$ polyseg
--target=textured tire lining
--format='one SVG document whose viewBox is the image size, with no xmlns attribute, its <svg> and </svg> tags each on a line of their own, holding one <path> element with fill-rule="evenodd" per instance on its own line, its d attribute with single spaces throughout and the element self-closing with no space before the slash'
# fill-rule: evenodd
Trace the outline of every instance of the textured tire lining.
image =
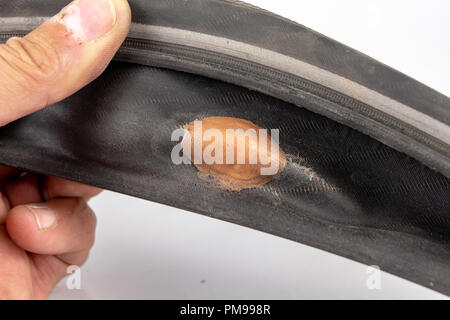
<svg viewBox="0 0 450 320">
<path fill-rule="evenodd" d="M 343 94 L 299 77 L 284 73 L 272 68 L 257 64 L 253 64 L 248 61 L 193 48 L 149 41 L 145 42 L 129 39 L 116 57 L 119 60 L 153 66 L 163 67 L 202 75 L 240 85 L 262 92 L 316 112 L 374 137 L 378 140 L 421 161 L 430 167 L 450 177 L 449 146 L 412 126 L 382 112 L 376 112 L 369 105 L 362 103 Z"/>
<path fill-rule="evenodd" d="M 211 67 L 207 52 L 199 53 L 195 65 L 190 61 L 176 61 L 180 55 L 170 56 L 161 55 L 158 48 L 153 53 L 150 48 L 124 56 L 119 54 L 118 58 L 124 61 L 144 63 L 155 66 L 166 67 L 195 73 L 255 89 L 292 103 L 303 106 L 370 135 L 386 144 L 415 158 L 450 178 L 450 136 L 449 117 L 450 99 L 402 74 L 370 58 L 302 26 L 268 12 L 240 3 L 216 0 L 193 0 L 185 1 L 167 0 L 146 1 L 136 0 L 131 2 L 134 15 L 133 20 L 136 25 L 163 27 L 213 36 L 246 44 L 292 58 L 348 80 L 361 87 L 348 90 L 360 98 L 369 97 L 371 93 L 365 93 L 364 87 L 379 95 L 379 99 L 363 104 L 367 112 L 353 106 L 362 105 L 356 98 L 350 108 L 339 103 L 325 105 L 321 102 L 314 104 L 306 104 L 298 87 L 287 88 L 280 86 L 280 82 L 263 73 L 258 73 L 255 67 L 245 77 L 231 72 L 224 74 Z M 30 13 L 46 15 L 62 5 L 60 1 L 53 0 L 43 3 L 41 7 L 27 1 L 20 8 L 10 3 L 0 4 L 0 9 L 4 7 L 7 17 L 31 16 Z M 400 111 L 400 116 L 385 114 L 391 112 L 396 113 L 403 106 L 412 111 Z M 340 101 L 353 98 L 342 96 L 342 92 L 337 92 Z M 229 60 L 224 58 L 218 64 L 225 66 Z M 325 79 L 315 81 L 320 85 L 329 81 Z M 146 40 L 150 35 L 143 34 L 141 40 Z M 349 84 L 343 84 L 340 88 L 347 88 Z M 258 81 L 261 77 L 270 81 Z M 377 110 L 384 105 L 384 111 Z M 33 9 L 22 10 L 26 6 Z M 134 36 L 133 27 L 130 36 Z M 206 51 L 198 47 L 193 49 Z M 252 52 L 248 52 L 248 56 L 252 57 Z M 429 132 L 437 132 L 434 136 Z M 284 72 L 282 78 L 288 75 Z"/>
<path fill-rule="evenodd" d="M 113 63 L 102 77 L 79 93 L 63 102 L 0 129 L 0 163 L 70 179 L 185 209 L 253 228 L 307 244 L 369 264 L 377 264 L 384 270 L 450 295 L 450 216 L 450 180 L 411 158 L 348 127 L 306 110 L 315 108 L 334 120 L 333 113 L 326 114 L 327 108 L 340 107 L 345 110 L 346 101 L 320 97 L 320 92 L 295 88 L 293 79 L 261 66 L 242 63 L 233 70 L 224 70 L 229 57 L 222 58 L 216 53 L 199 49 L 188 59 L 187 51 L 195 49 L 153 42 L 142 48 L 125 44 L 116 58 L 136 63 Z M 448 124 L 448 98 L 358 53 L 291 22 L 251 7 L 219 1 L 156 1 L 132 1 L 135 22 L 174 27 L 226 37 L 282 52 L 291 56 L 300 55 L 303 60 L 367 86 L 411 106 Z M 174 166 L 170 160 L 170 133 L 176 128 L 197 118 L 220 115 L 245 118 L 263 127 L 281 129 L 281 144 L 288 157 L 288 167 L 280 177 L 265 187 L 241 192 L 228 192 L 198 178 L 194 166 Z M 445 149 L 439 151 L 434 143 L 427 144 L 388 126 L 380 131 L 381 124 L 350 110 L 337 120 L 352 125 L 362 132 L 374 134 L 373 126 L 388 137 L 397 149 L 405 151 L 409 143 L 417 141 L 410 152 L 423 154 L 420 159 L 431 167 L 447 165 Z M 0 13 L 11 17 L 32 17 L 54 15 L 64 1 L 26 1 L 19 8 L 14 2 L 0 1 Z M 267 95 L 193 74 L 206 75 L 261 91 Z M 137 65 L 151 65 L 187 71 L 191 74 Z"/>
</svg>

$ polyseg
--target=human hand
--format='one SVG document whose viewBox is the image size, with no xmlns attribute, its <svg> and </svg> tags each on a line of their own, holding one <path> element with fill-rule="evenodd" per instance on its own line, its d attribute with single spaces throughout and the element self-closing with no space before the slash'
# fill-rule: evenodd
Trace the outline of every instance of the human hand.
<svg viewBox="0 0 450 320">
<path fill-rule="evenodd" d="M 96 218 L 86 202 L 92 197 L 99 193 L 99 189 L 52 177 L 45 177 L 0 165 L 0 299 L 45 299 L 59 280 L 66 275 L 68 265 L 81 265 L 86 259 L 94 241 Z M 80 0 L 72 3 L 51 19 L 23 38 L 11 38 L 6 44 L 0 45 L 0 127 L 57 102 L 73 94 L 98 77 L 105 69 L 127 35 L 131 20 L 130 9 L 126 0 Z"/>
</svg>

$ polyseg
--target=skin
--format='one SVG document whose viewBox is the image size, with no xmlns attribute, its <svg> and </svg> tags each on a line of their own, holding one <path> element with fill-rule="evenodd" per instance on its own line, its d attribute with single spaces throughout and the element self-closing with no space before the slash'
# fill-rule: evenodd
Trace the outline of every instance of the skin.
<svg viewBox="0 0 450 320">
<path fill-rule="evenodd" d="M 67 267 L 71 265 L 82 265 L 86 260 L 95 238 L 96 217 L 87 204 L 88 200 L 102 191 L 91 187 L 53 177 L 45 177 L 6 166 L 0 165 L 0 299 L 42 299 L 47 297 L 57 283 L 66 275 Z M 96 14 L 92 23 L 93 37 L 80 37 L 64 24 L 63 17 L 68 14 L 64 11 L 23 38 L 15 38 L 0 46 L 0 120 L 0 127 L 68 97 L 88 84 L 102 73 L 125 38 L 130 25 L 131 15 L 128 3 L 124 0 L 112 0 L 113 19 Z M 48 230 L 40 228 L 29 204 L 47 208 L 57 215 L 56 221 Z M 90 23 L 84 20 L 83 28 Z M 106 26 L 108 30 L 98 30 Z"/>
</svg>

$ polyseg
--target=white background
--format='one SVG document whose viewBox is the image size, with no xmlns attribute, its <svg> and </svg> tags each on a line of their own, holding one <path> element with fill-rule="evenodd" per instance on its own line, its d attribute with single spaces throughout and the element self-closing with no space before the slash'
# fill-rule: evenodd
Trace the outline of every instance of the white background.
<svg viewBox="0 0 450 320">
<path fill-rule="evenodd" d="M 381 290 L 367 290 L 366 266 L 310 247 L 245 228 L 176 209 L 112 193 L 106 192 L 90 203 L 99 215 L 97 241 L 88 263 L 82 269 L 81 290 L 68 290 L 62 281 L 51 296 L 52 299 L 113 299 L 258 299 L 299 298 L 410 299 L 446 298 L 437 293 L 386 273 L 382 273 Z M 450 1 L 397 1 L 271 0 L 253 0 L 248 2 L 287 17 L 348 45 L 407 74 L 449 96 L 450 46 L 449 42 L 450 20 Z"/>
</svg>

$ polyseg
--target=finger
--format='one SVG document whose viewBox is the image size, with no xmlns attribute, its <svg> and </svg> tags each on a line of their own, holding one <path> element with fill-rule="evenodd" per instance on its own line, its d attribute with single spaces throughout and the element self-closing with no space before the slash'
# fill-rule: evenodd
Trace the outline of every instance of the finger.
<svg viewBox="0 0 450 320">
<path fill-rule="evenodd" d="M 0 126 L 10 122 L 66 98 L 90 82 L 103 72 L 124 40 L 129 29 L 130 21 L 130 10 L 126 0 L 77 0 L 66 7 L 53 18 L 46 22 L 23 38 L 12 38 L 7 43 L 0 46 Z"/>
<path fill-rule="evenodd" d="M 44 195 L 46 200 L 64 197 L 65 198 L 75 197 L 78 198 L 82 198 L 86 201 L 95 196 L 99 194 L 102 190 L 98 188 L 81 184 L 76 182 L 66 180 L 54 177 L 46 177 L 42 186 Z"/>
<path fill-rule="evenodd" d="M 0 185 L 2 181 L 12 176 L 13 176 L 19 172 L 21 171 L 18 169 L 2 165 L 0 165 Z"/>
<path fill-rule="evenodd" d="M 30 270 L 30 265 L 29 265 L 26 252 L 11 241 L 8 235 L 4 225 L 0 225 L 0 300 L 21 299 L 31 299 L 32 285 Z"/>
<path fill-rule="evenodd" d="M 10 208 L 9 202 L 6 196 L 1 192 L 0 193 L 0 225 L 2 225 L 5 221 Z"/>
<path fill-rule="evenodd" d="M 25 173 L 16 179 L 11 180 L 5 183 L 3 190 L 9 201 L 10 206 L 13 207 L 24 204 L 35 203 L 39 203 L 44 201 L 40 188 L 40 178 L 37 174 L 33 173 Z"/>
<path fill-rule="evenodd" d="M 32 280 L 33 286 L 32 299 L 37 299 L 39 300 L 47 298 L 49 294 L 53 291 L 58 282 L 68 274 L 68 268 L 71 264 L 66 263 L 56 256 L 31 254 L 28 254 L 32 261 L 31 268 Z"/>
<path fill-rule="evenodd" d="M 4 194 L 8 198 L 10 206 L 13 207 L 20 205 L 34 203 L 38 203 L 52 199 L 59 198 L 82 198 L 86 201 L 93 197 L 101 192 L 101 189 L 54 177 L 47 177 L 38 175 L 34 173 L 26 173 L 15 179 L 6 182 L 3 188 Z"/>
<path fill-rule="evenodd" d="M 7 230 L 12 240 L 20 247 L 32 253 L 44 255 L 55 255 L 61 258 L 65 263 L 81 265 L 87 257 L 87 255 L 94 242 L 95 234 L 96 218 L 93 212 L 82 199 L 68 198 L 70 199 L 58 199 L 35 205 L 22 205 L 11 209 L 7 217 L 6 224 Z"/>
</svg>

